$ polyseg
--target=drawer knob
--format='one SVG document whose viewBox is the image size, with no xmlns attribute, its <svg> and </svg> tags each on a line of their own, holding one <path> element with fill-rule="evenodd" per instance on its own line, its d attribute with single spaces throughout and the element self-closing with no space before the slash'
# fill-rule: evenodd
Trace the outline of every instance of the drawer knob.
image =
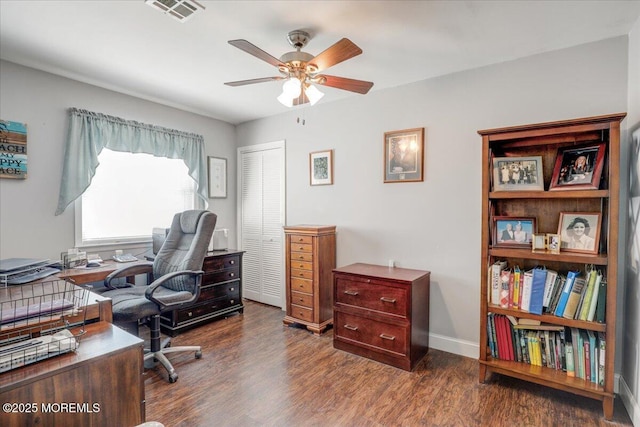
<svg viewBox="0 0 640 427">
<path fill-rule="evenodd" d="M 303 238 L 299 238 L 300 243 L 301 242 L 305 240 Z"/>
<path fill-rule="evenodd" d="M 344 293 L 344 294 L 352 296 L 357 296 L 359 293 L 356 291 L 345 290 Z"/>
<path fill-rule="evenodd" d="M 300 272 L 302 273 L 299 273 L 300 276 L 304 276 L 304 273 Z"/>
<path fill-rule="evenodd" d="M 304 299 L 302 298 L 298 298 L 299 302 L 304 302 Z"/>
<path fill-rule="evenodd" d="M 358 327 L 357 326 L 353 326 L 348 324 L 346 324 L 345 323 L 344 328 L 352 331 L 357 331 L 358 329 Z"/>
<path fill-rule="evenodd" d="M 189 317 L 192 317 L 192 312 L 189 312 L 187 313 Z"/>
<path fill-rule="evenodd" d="M 228 290 L 233 291 L 236 289 L 233 287 L 232 287 Z"/>
<path fill-rule="evenodd" d="M 382 334 L 379 335 L 380 338 L 383 339 L 392 341 L 395 340 L 395 336 L 393 336 L 382 333 Z"/>
<path fill-rule="evenodd" d="M 372 281 L 369 279 L 367 279 L 367 283 L 370 283 Z"/>
<path fill-rule="evenodd" d="M 230 303 L 233 304 L 236 302 L 234 300 L 230 300 Z"/>
<path fill-rule="evenodd" d="M 235 262 L 234 260 L 230 260 L 230 262 L 228 262 L 232 265 L 236 263 Z"/>
<path fill-rule="evenodd" d="M 305 247 L 300 247 L 299 250 L 303 250 L 304 248 Z"/>
<path fill-rule="evenodd" d="M 304 259 L 304 256 L 300 255 L 299 258 L 300 259 Z"/>
<path fill-rule="evenodd" d="M 383 297 L 382 297 L 381 296 L 380 301 L 390 303 L 396 303 L 396 299 L 395 298 Z"/>
</svg>

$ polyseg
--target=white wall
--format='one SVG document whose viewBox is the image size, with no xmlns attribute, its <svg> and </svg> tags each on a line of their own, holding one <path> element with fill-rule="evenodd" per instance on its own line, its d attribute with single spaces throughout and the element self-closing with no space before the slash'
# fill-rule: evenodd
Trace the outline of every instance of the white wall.
<svg viewBox="0 0 640 427">
<path fill-rule="evenodd" d="M 0 119 L 27 123 L 28 177 L 24 180 L 0 179 L 0 259 L 26 257 L 59 259 L 60 253 L 74 246 L 74 208 L 71 204 L 61 216 L 55 216 L 61 176 L 64 145 L 68 123 L 67 108 L 76 107 L 151 124 L 200 134 L 204 136 L 207 155 L 228 158 L 229 165 L 235 165 L 235 127 L 223 122 L 146 101 L 7 62 L 1 60 L 0 65 Z M 232 170 L 228 175 L 228 199 L 210 199 L 209 209 L 218 214 L 218 228 L 228 227 L 235 231 L 235 175 Z M 137 215 L 123 206 L 122 215 Z M 139 186 L 152 186 L 154 182 L 139 182 Z"/>
<path fill-rule="evenodd" d="M 478 357 L 479 320 L 479 287 L 485 283 L 480 277 L 481 139 L 476 130 L 621 112 L 627 109 L 627 36 L 427 80 L 393 89 L 372 92 L 365 96 L 293 111 L 289 113 L 239 125 L 237 131 L 239 147 L 286 138 L 287 174 L 287 223 L 337 224 L 337 266 L 361 262 L 386 265 L 389 259 L 395 259 L 398 267 L 431 270 L 430 343 L 433 347 L 473 357 Z M 416 127 L 425 127 L 425 181 L 420 183 L 383 184 L 383 132 Z M 314 187 L 309 186 L 309 153 L 325 149 L 335 149 L 335 185 Z M 306 125 L 297 124 L 296 117 L 305 118 Z"/>
<path fill-rule="evenodd" d="M 622 350 L 622 367 L 621 396 L 634 424 L 640 427 L 640 242 L 640 141 L 632 142 L 632 132 L 640 132 L 640 20 L 638 20 L 629 35 L 628 96 L 627 131 L 625 156 L 629 161 L 626 170 L 630 175 L 630 179 L 620 181 L 630 192 L 623 207 L 629 214 L 627 239 L 622 239 L 626 245 L 627 255 L 624 266 L 626 270 L 626 284 L 623 296 L 624 315 L 622 341 L 620 346 Z"/>
</svg>

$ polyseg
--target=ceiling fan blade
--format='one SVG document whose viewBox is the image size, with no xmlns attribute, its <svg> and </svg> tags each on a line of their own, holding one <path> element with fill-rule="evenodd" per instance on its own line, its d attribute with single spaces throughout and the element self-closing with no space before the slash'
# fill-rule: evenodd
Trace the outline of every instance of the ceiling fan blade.
<svg viewBox="0 0 640 427">
<path fill-rule="evenodd" d="M 226 85 L 236 87 L 236 86 L 240 86 L 252 84 L 272 81 L 281 80 L 285 79 L 285 77 L 279 76 L 275 76 L 273 77 L 269 77 L 253 79 L 239 81 L 229 82 L 223 83 Z"/>
<path fill-rule="evenodd" d="M 317 84 L 336 88 L 362 94 L 366 94 L 370 89 L 373 85 L 373 82 L 369 82 L 365 81 L 352 79 L 341 77 L 326 75 L 320 75 L 320 80 Z"/>
<path fill-rule="evenodd" d="M 361 49 L 347 38 L 344 38 L 339 41 L 309 61 L 308 64 L 313 65 L 317 68 L 317 73 L 339 63 L 363 53 Z"/>
<path fill-rule="evenodd" d="M 237 40 L 232 40 L 228 41 L 228 43 L 268 63 L 277 67 L 284 65 L 280 60 L 274 57 L 251 43 L 246 40 L 239 39 Z"/>
<path fill-rule="evenodd" d="M 305 104 L 305 103 L 309 103 L 309 100 L 304 91 L 303 90 L 297 99 L 296 97 L 293 101 L 293 105 L 295 106 Z"/>
</svg>

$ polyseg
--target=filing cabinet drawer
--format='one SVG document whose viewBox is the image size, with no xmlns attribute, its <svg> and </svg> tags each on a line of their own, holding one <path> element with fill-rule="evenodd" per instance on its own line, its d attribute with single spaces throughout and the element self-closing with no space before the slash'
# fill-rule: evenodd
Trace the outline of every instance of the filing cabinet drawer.
<svg viewBox="0 0 640 427">
<path fill-rule="evenodd" d="M 238 267 L 240 264 L 240 255 L 233 255 L 235 256 L 219 257 L 206 257 L 203 263 L 203 270 L 207 273 L 211 273 L 228 268 Z"/>
<path fill-rule="evenodd" d="M 292 316 L 298 319 L 309 322 L 313 322 L 313 309 L 296 305 L 291 303 L 291 308 Z"/>
<path fill-rule="evenodd" d="M 291 278 L 302 278 L 312 280 L 313 278 L 313 271 L 306 270 L 292 269 L 291 270 Z"/>
<path fill-rule="evenodd" d="M 222 297 L 215 300 L 202 304 L 199 304 L 185 309 L 177 310 L 177 323 L 178 325 L 184 322 L 196 319 L 203 316 L 211 314 L 213 312 L 229 307 L 238 303 L 238 299 L 231 299 L 226 297 Z"/>
<path fill-rule="evenodd" d="M 407 317 L 409 308 L 408 299 L 408 289 L 405 287 L 394 287 L 378 283 L 373 280 L 350 277 L 348 278 L 336 277 L 336 291 L 335 300 L 338 305 L 343 304 L 400 316 Z"/>
<path fill-rule="evenodd" d="M 393 353 L 398 356 L 408 356 L 407 352 L 408 348 L 407 344 L 408 340 L 408 328 L 404 326 L 395 325 L 359 316 L 336 311 L 334 322 L 334 333 L 337 339 L 343 338 L 347 340 L 356 342 L 361 345 L 375 348 L 376 350 Z"/>
<path fill-rule="evenodd" d="M 296 278 L 291 278 L 291 291 L 296 291 L 308 293 L 313 293 L 313 282 L 312 280 Z"/>
<path fill-rule="evenodd" d="M 291 295 L 291 303 L 297 305 L 306 307 L 311 308 L 313 307 L 313 295 L 305 293 L 296 292 L 292 292 Z"/>
<path fill-rule="evenodd" d="M 232 299 L 239 300 L 240 296 L 240 283 L 241 282 L 237 281 L 226 283 L 218 284 L 202 287 L 199 299 L 198 301 L 203 301 L 212 300 L 221 297 L 227 296 Z"/>
<path fill-rule="evenodd" d="M 231 280 L 237 280 L 240 276 L 240 270 L 239 266 L 235 266 L 237 267 L 230 268 L 220 271 L 210 273 L 206 272 L 203 277 L 203 286 L 210 284 L 223 282 Z"/>
</svg>

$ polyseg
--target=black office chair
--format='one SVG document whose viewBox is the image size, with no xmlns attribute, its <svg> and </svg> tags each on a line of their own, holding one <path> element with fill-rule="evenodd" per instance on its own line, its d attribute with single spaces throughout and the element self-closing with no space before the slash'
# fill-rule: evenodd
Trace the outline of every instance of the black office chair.
<svg viewBox="0 0 640 427">
<path fill-rule="evenodd" d="M 105 279 L 104 284 L 108 290 L 101 295 L 112 298 L 113 323 L 138 336 L 138 324 L 145 323 L 150 327 L 150 349 L 145 349 L 145 367 L 153 366 L 157 360 L 167 369 L 170 383 L 174 383 L 178 378 L 178 374 L 164 354 L 182 351 L 195 351 L 195 357 L 199 359 L 202 355 L 200 346 L 191 346 L 169 347 L 170 338 L 161 342 L 160 329 L 160 316 L 162 312 L 183 307 L 196 301 L 199 296 L 203 273 L 202 266 L 217 220 L 217 215 L 205 210 L 192 210 L 176 214 L 166 239 L 152 263 L 132 265 L 116 270 Z M 152 274 L 152 283 L 145 285 L 120 284 L 115 279 L 143 273 Z"/>
</svg>

